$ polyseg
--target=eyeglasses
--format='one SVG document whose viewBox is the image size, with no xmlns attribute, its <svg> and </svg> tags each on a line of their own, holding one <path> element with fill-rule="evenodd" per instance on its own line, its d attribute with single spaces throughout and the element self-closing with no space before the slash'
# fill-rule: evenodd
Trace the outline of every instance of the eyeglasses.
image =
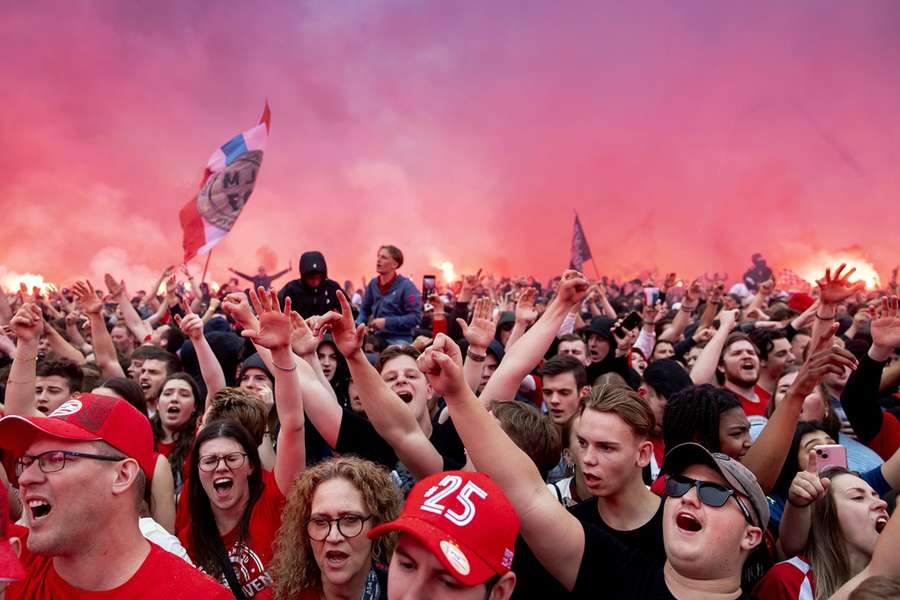
<svg viewBox="0 0 900 600">
<path fill-rule="evenodd" d="M 223 455 L 206 455 L 200 457 L 198 464 L 200 470 L 206 472 L 214 472 L 218 467 L 220 462 L 224 460 L 226 467 L 232 470 L 238 469 L 244 464 L 247 457 L 247 453 L 238 452 L 234 452 Z"/>
<path fill-rule="evenodd" d="M 307 532 L 310 538 L 316 541 L 323 541 L 331 534 L 332 526 L 336 522 L 338 531 L 345 538 L 353 538 L 359 535 L 363 528 L 364 523 L 373 517 L 371 515 L 364 517 L 360 515 L 348 514 L 336 519 L 312 518 L 306 521 L 306 526 Z"/>
<path fill-rule="evenodd" d="M 17 477 L 21 477 L 24 471 L 36 461 L 40 470 L 44 473 L 49 473 L 61 471 L 65 466 L 68 459 L 75 458 L 83 458 L 115 462 L 126 460 L 126 457 L 91 454 L 71 451 L 53 450 L 36 455 L 24 455 L 15 461 L 15 472 Z"/>
<path fill-rule="evenodd" d="M 733 497 L 749 525 L 755 525 L 751 515 L 744 503 L 739 498 L 735 490 L 727 488 L 717 483 L 691 479 L 683 476 L 667 476 L 665 490 L 667 497 L 681 498 L 692 488 L 696 486 L 698 499 L 705 505 L 716 508 L 721 507 L 727 502 L 729 498 Z"/>
</svg>

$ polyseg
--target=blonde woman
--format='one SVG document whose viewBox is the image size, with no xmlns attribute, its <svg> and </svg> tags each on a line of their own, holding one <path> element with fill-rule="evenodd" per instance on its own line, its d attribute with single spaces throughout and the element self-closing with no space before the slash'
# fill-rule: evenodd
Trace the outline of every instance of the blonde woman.
<svg viewBox="0 0 900 600">
<path fill-rule="evenodd" d="M 393 536 L 369 539 L 366 534 L 377 525 L 391 521 L 398 516 L 402 502 L 401 496 L 385 470 L 372 462 L 354 457 L 341 457 L 327 460 L 305 471 L 296 482 L 289 495 L 275 545 L 276 549 L 270 572 L 274 581 L 275 599 L 280 600 L 308 600 L 348 598 L 374 600 L 387 599 L 387 567 L 394 544 Z"/>
</svg>

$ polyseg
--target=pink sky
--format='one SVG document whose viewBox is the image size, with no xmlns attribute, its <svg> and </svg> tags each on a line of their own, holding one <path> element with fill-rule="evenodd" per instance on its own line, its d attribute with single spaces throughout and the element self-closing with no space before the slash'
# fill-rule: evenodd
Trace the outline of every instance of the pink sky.
<svg viewBox="0 0 900 600">
<path fill-rule="evenodd" d="M 96 277 L 108 268 L 146 287 L 158 269 L 181 258 L 178 209 L 195 190 L 212 149 L 254 124 L 266 96 L 273 110 L 272 132 L 257 189 L 231 234 L 213 253 L 211 275 L 221 281 L 230 265 L 250 272 L 265 255 L 284 265 L 308 248 L 325 251 L 333 277 L 343 280 L 373 274 L 376 247 L 396 243 L 408 256 L 404 271 L 419 277 L 445 259 L 464 272 L 483 266 L 496 273 L 550 276 L 566 266 L 574 210 L 578 210 L 601 272 L 627 276 L 645 268 L 680 271 L 686 278 L 707 270 L 741 274 L 753 252 L 762 251 L 775 266 L 818 265 L 841 248 L 872 261 L 885 277 L 900 252 L 898 143 L 900 136 L 900 9 L 895 2 L 813 3 L 679 3 L 415 2 L 402 1 L 241 3 L 199 2 L 110 3 L 94 2 L 19 3 L 5 7 L 0 75 L 5 83 L 0 124 L 0 224 L 0 274 L 34 272 L 65 285 L 75 276 Z"/>
</svg>

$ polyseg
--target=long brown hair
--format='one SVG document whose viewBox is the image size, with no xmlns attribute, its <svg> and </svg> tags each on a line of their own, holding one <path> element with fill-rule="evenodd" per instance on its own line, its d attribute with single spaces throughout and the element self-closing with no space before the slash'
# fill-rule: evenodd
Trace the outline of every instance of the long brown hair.
<svg viewBox="0 0 900 600">
<path fill-rule="evenodd" d="M 320 484 L 331 479 L 345 479 L 358 489 L 363 499 L 366 509 L 372 516 L 371 527 L 393 520 L 399 515 L 402 502 L 401 494 L 393 483 L 387 471 L 370 461 L 350 456 L 325 460 L 304 471 L 296 481 L 288 495 L 281 526 L 275 539 L 275 552 L 269 570 L 274 582 L 275 599 L 295 599 L 303 590 L 321 587 L 321 573 L 313 554 L 306 528 L 306 523 L 311 513 L 313 495 Z M 388 564 L 397 536 L 385 535 L 372 540 L 372 562 Z"/>
<path fill-rule="evenodd" d="M 834 494 L 834 485 L 831 485 L 823 498 L 815 502 L 812 507 L 808 551 L 811 567 L 816 579 L 816 599 L 826 599 L 831 597 L 839 588 L 856 574 L 851 571 L 846 550 L 845 539 L 840 524 Z M 833 484 L 835 477 L 856 474 L 842 468 L 836 467 L 828 470 L 827 474 Z"/>
</svg>

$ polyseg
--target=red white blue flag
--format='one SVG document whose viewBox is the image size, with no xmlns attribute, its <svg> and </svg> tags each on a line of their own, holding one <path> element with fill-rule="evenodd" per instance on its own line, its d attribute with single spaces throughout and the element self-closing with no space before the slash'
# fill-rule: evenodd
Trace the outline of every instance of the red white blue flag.
<svg viewBox="0 0 900 600">
<path fill-rule="evenodd" d="M 196 255 L 208 253 L 232 228 L 253 190 L 257 180 L 269 132 L 271 115 L 267 101 L 257 126 L 235 136 L 216 150 L 209 159 L 197 195 L 186 203 L 179 213 L 183 234 L 184 261 L 187 262 Z"/>
<path fill-rule="evenodd" d="M 577 213 L 576 213 L 572 240 L 571 245 L 571 258 L 569 268 L 581 272 L 585 262 L 592 259 L 592 255 Z"/>
</svg>

